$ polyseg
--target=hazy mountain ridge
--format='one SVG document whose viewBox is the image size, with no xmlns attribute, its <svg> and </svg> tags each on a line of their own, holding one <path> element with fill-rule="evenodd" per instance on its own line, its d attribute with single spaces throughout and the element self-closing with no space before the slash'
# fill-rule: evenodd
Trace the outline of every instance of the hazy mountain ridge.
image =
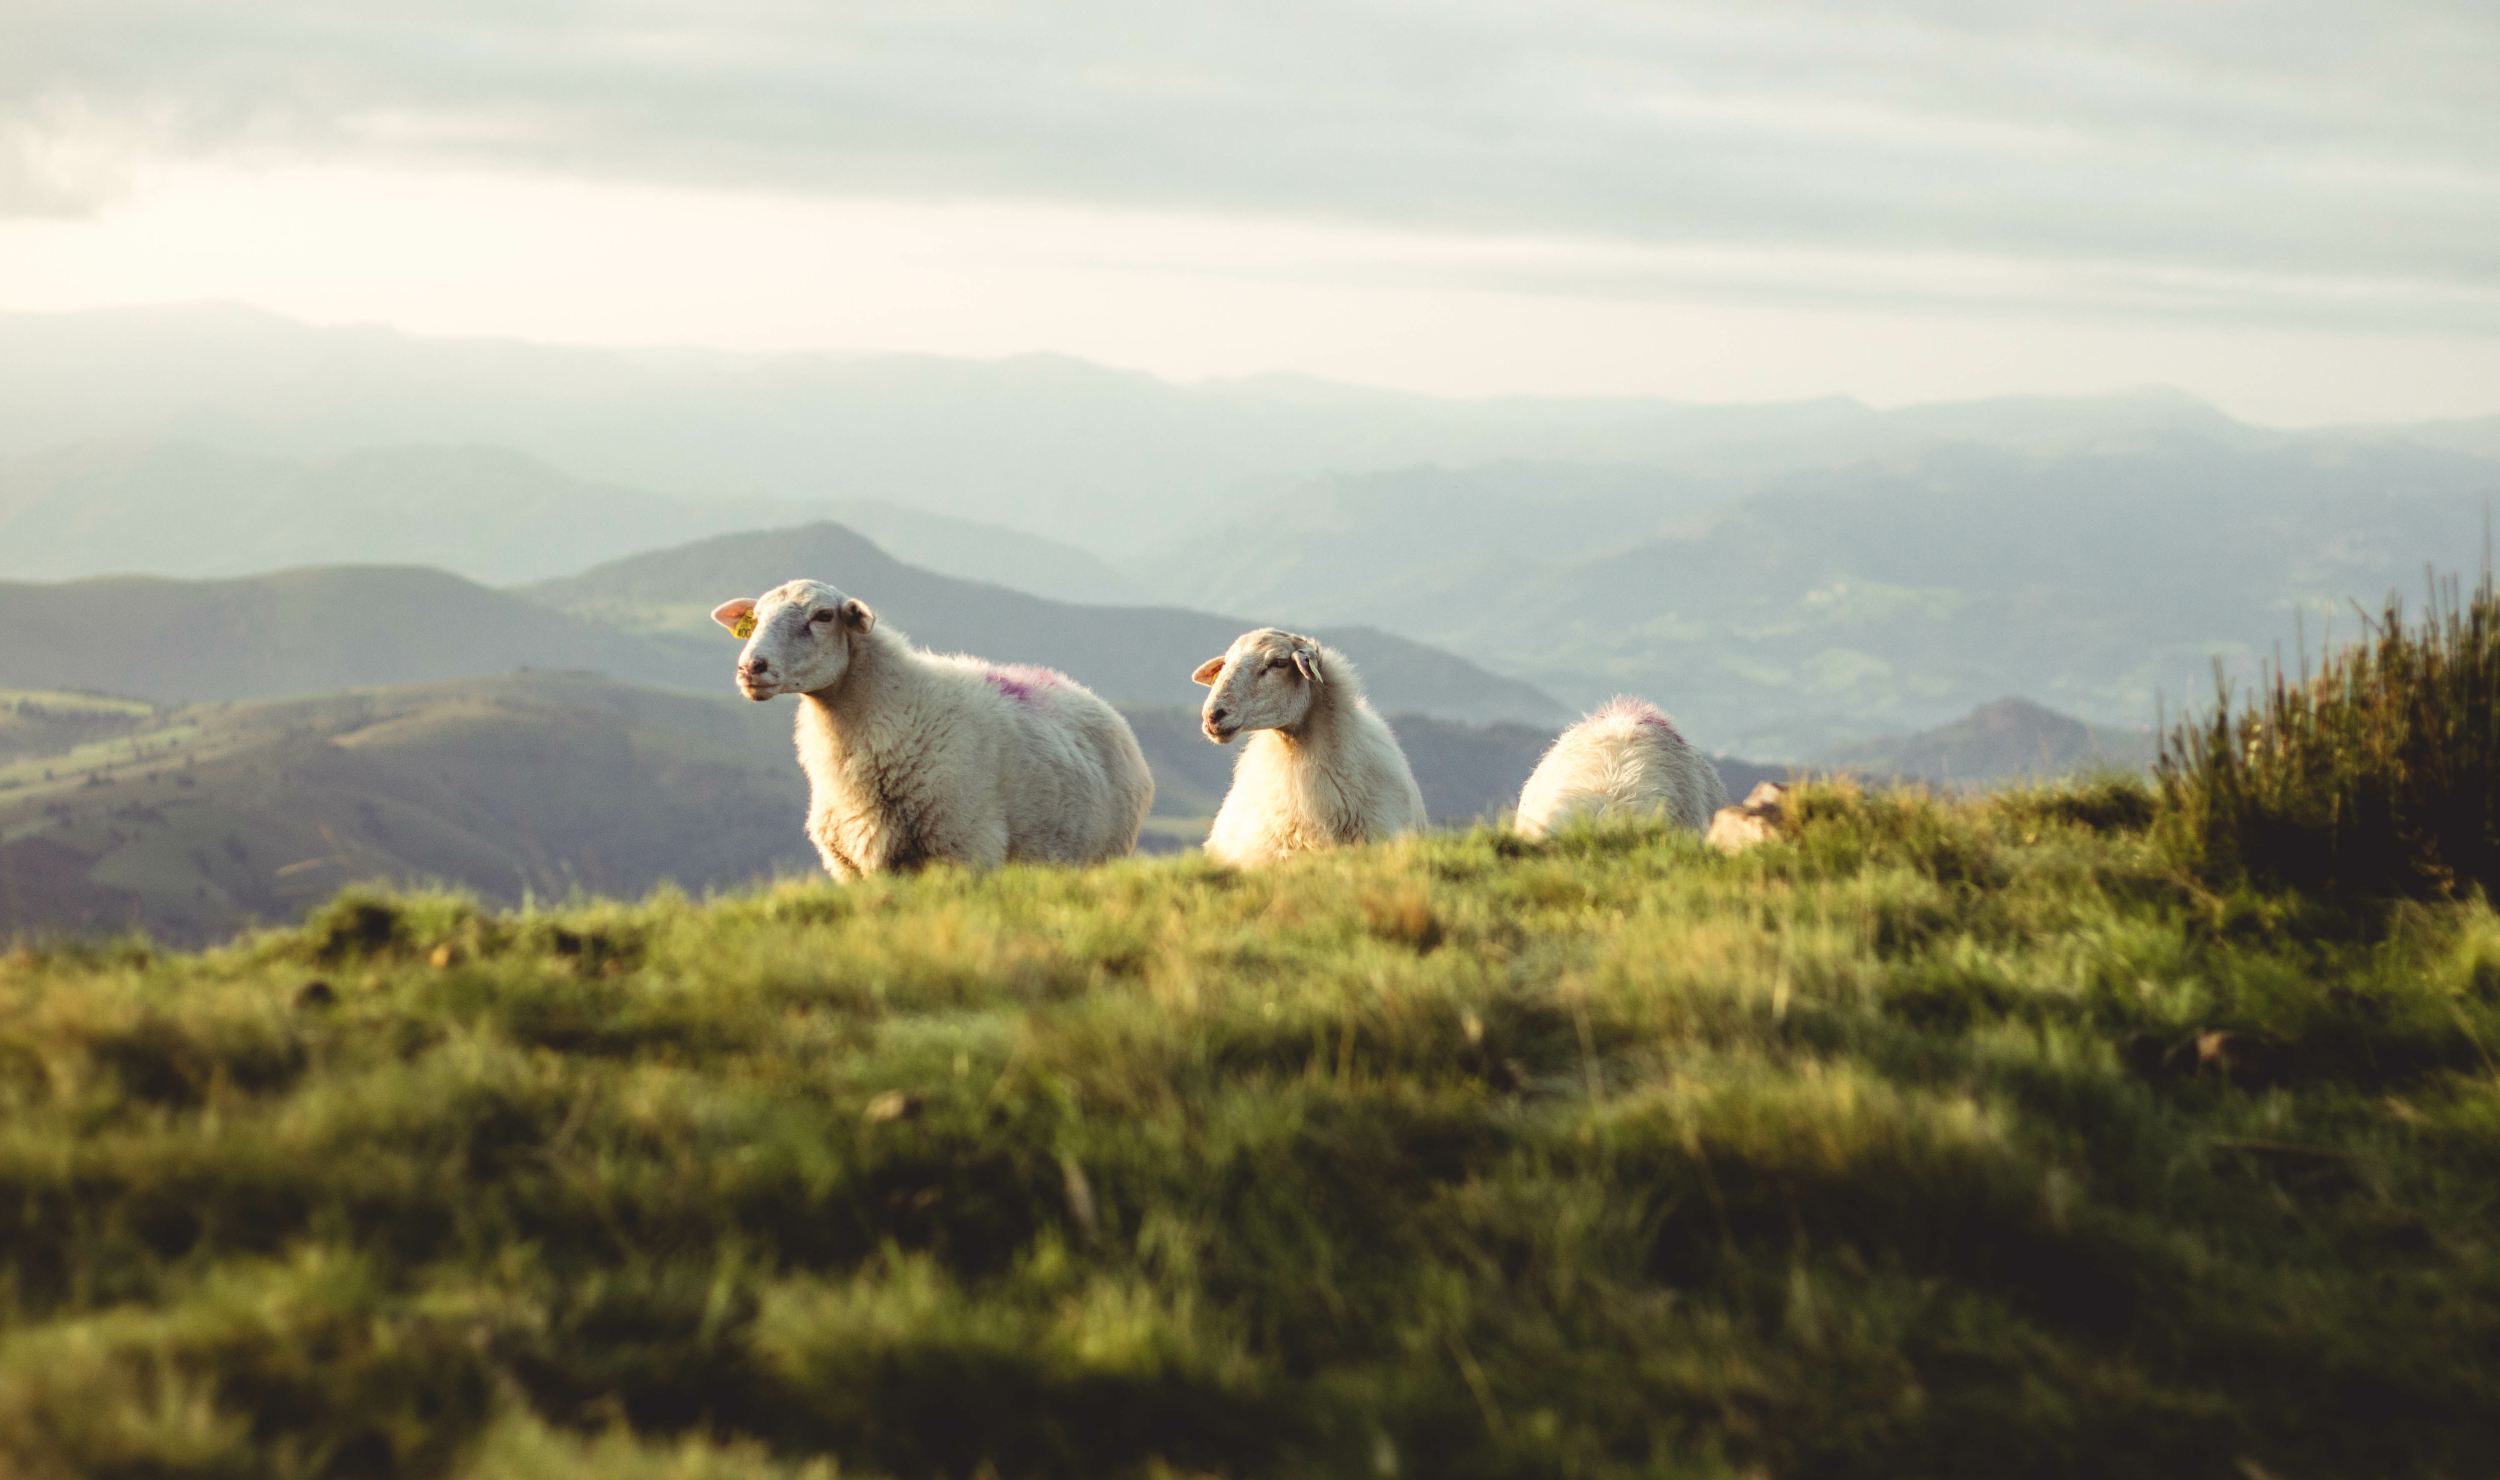
<svg viewBox="0 0 2500 1480">
<path fill-rule="evenodd" d="M 1090 607 L 1048 601 L 1001 587 L 957 580 L 900 563 L 843 525 L 822 523 L 794 529 L 734 534 L 612 562 L 576 576 L 521 588 L 527 598 L 588 620 L 659 633 L 717 634 L 707 614 L 722 599 L 761 592 L 801 574 L 832 581 L 924 647 L 1057 667 L 1108 697 L 1155 704 L 1192 704 L 1199 697 L 1189 673 L 1258 621 L 1174 608 Z M 1462 719 L 1558 722 L 1564 709 L 1532 685 L 1497 675 L 1451 653 L 1368 627 L 1311 627 L 1309 633 L 1343 649 L 1362 669 L 1374 703 L 1385 712 L 1413 710 Z"/>
<path fill-rule="evenodd" d="M 247 310 L 216 305 L 60 315 L 0 315 L 0 453 L 103 437 L 181 437 L 226 449 L 303 456 L 410 443 L 508 446 L 587 480 L 693 497 L 896 502 L 916 510 L 1007 525 L 1110 555 L 1137 555 L 1228 518 L 1243 491 L 1295 484 L 1322 473 L 1522 460 L 1672 466 L 1691 476 L 1746 476 L 1910 454 L 1945 440 L 2060 451 L 2177 431 L 2287 446 L 2294 436 L 2244 425 L 2173 391 L 2008 400 L 1881 411 L 1841 398 L 1772 405 L 1691 405 L 1633 398 L 1434 398 L 1279 376 L 1185 386 L 1050 355 L 983 362 L 900 355 L 738 355 L 622 351 L 406 336 L 375 328 L 316 328 Z"/>
<path fill-rule="evenodd" d="M 691 537 L 743 512 L 732 504 L 715 508 L 570 478 L 528 456 L 482 447 L 369 449 L 316 459 L 276 458 L 176 442 L 77 443 L 0 462 L 0 578 L 54 580 L 131 572 L 180 577 L 238 576 L 314 564 L 432 565 L 490 584 L 572 569 L 629 548 Z"/>
<path fill-rule="evenodd" d="M 164 702 L 254 698 L 503 674 L 522 668 L 587 670 L 680 688 L 712 688 L 725 670 L 683 643 L 630 634 L 575 619 L 434 569 L 403 567 L 321 567 L 210 582 L 126 576 L 65 583 L 0 583 L 0 688 L 101 690 Z"/>
<path fill-rule="evenodd" d="M 1262 602 L 1298 605 L 1319 620 L 1370 622 L 1464 652 L 1585 708 L 1622 689 L 1651 696 L 1716 748 L 1788 756 L 1933 723 L 2005 692 L 2026 692 L 2105 724 L 2148 721 L 2157 689 L 2177 701 L 2206 699 L 2215 655 L 2243 669 L 2279 641 L 2292 660 L 2303 635 L 2315 651 L 2333 612 L 2351 637 L 2350 600 L 2374 607 L 2388 589 L 2418 589 L 2426 560 L 2450 569 L 2478 564 L 2484 507 L 2500 486 L 2500 463 L 2409 445 L 2239 448 L 2179 433 L 2126 449 L 2037 456 L 1963 445 L 1883 463 L 1787 474 L 1696 512 L 1710 485 L 1627 469 L 1602 506 L 1612 517 L 1573 522 L 1543 497 L 1537 467 L 1335 478 L 1253 510 L 1218 542 Z M 1585 488 L 1588 469 L 1550 469 L 1553 487 Z M 1408 537 L 1441 496 L 1456 514 Z M 1585 529 L 1583 553 L 1554 554 Z"/>
<path fill-rule="evenodd" d="M 1195 592 L 1194 600 L 1246 611 L 1297 609 L 1410 630 L 1443 619 L 1438 607 L 1481 601 L 1523 567 L 1633 543 L 1677 518 L 1699 513 L 1738 497 L 1742 485 L 1648 468 L 1505 462 L 1465 469 L 1410 467 L 1365 474 L 1331 474 L 1251 504 L 1220 525 L 1130 564 L 1131 572 L 1168 593 Z"/>
<path fill-rule="evenodd" d="M 2413 584 L 2424 560 L 2470 567 L 2500 463 L 2484 456 L 2495 420 L 2293 433 L 2248 426 L 2175 391 L 2007 399 L 1879 411 L 1841 398 L 1768 406 L 1690 406 L 1623 398 L 1447 400 L 1283 376 L 1185 386 L 1048 356 L 985 363 L 910 356 L 747 356 L 420 339 L 375 329 L 318 329 L 247 311 L 208 308 L 0 318 L 0 449 L 74 437 L 180 431 L 221 448 L 369 466 L 374 442 L 479 443 L 472 459 L 536 458 L 583 497 L 617 502 L 570 525 L 622 544 L 666 543 L 622 512 L 667 503 L 713 515 L 847 506 L 917 566 L 1097 604 L 1141 595 L 1085 549 L 1112 554 L 1162 601 L 1341 633 L 1364 627 L 1436 647 L 1582 708 L 1622 689 L 1656 698 L 1711 747 L 1791 756 L 1936 723 L 2000 693 L 2024 692 L 2101 724 L 2141 721 L 2157 693 L 2201 700 L 2215 655 L 2238 667 L 2297 640 L 2295 606 L 2323 615 Z M 53 560 L 48 542 L 103 560 L 156 542 L 193 557 L 225 536 L 210 520 L 77 509 L 74 497 L 0 529 L 0 562 Z M 424 551 L 438 533 L 383 519 L 358 528 L 382 545 Z M 356 520 L 274 518 L 288 540 Z M 691 649 L 631 673 L 671 684 Z M 1178 703 L 1163 687 L 1123 677 L 1135 698 Z M 518 496 L 488 515 L 521 521 L 534 505 Z M 942 644 L 947 618 L 913 612 Z"/>
<path fill-rule="evenodd" d="M 1195 702 L 1189 671 L 1253 623 L 1195 611 L 1073 605 L 928 572 L 896 560 L 853 531 L 831 523 L 729 537 L 641 556 L 533 589 L 534 600 L 418 567 L 318 567 L 210 582 L 119 576 L 64 583 L 0 583 L 0 688 L 94 690 L 165 702 L 264 697 L 498 674 L 525 668 L 586 671 L 708 694 L 727 691 L 735 643 L 704 615 L 730 593 L 758 593 L 802 571 L 847 581 L 928 645 L 1066 668 L 1113 700 L 1165 705 Z M 1365 628 L 1331 632 L 1370 672 L 1383 705 L 1454 717 L 1558 719 L 1562 710 L 1540 691 L 1423 644 Z"/>
<path fill-rule="evenodd" d="M 60 580 L 129 573 L 196 578 L 240 576 L 305 565 L 381 564 L 434 566 L 488 585 L 551 578 L 617 557 L 711 535 L 833 516 L 853 523 L 902 558 L 965 578 L 999 580 L 1055 599 L 1118 603 L 1143 600 L 1143 592 L 1094 556 L 1062 541 L 875 502 L 812 506 L 768 499 L 686 499 L 575 479 L 528 455 L 493 447 L 396 446 L 298 459 L 171 441 L 80 442 L 0 460 L 0 579 Z"/>
<path fill-rule="evenodd" d="M 2050 779 L 2101 770 L 2143 771 L 2155 761 L 2159 742 L 2153 732 L 2091 725 L 2021 698 L 2008 697 L 1983 706 L 1961 719 L 1925 732 L 1835 747 L 1814 756 L 1805 769 L 1850 772 L 1876 779 L 1921 780 L 1949 787 L 2019 779 Z"/>
</svg>

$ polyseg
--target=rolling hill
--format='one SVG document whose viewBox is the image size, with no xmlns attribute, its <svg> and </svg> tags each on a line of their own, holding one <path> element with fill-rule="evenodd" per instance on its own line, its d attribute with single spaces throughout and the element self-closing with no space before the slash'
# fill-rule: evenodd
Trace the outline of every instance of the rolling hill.
<svg viewBox="0 0 2500 1480">
<path fill-rule="evenodd" d="M 724 537 L 631 559 L 515 595 L 424 567 L 320 567 L 214 581 L 119 576 L 60 583 L 0 583 L 0 688 L 98 691 L 165 702 L 268 697 L 546 669 L 594 671 L 625 680 L 714 694 L 726 690 L 734 646 L 705 616 L 724 592 L 758 592 L 798 571 L 836 572 L 923 643 L 1066 668 L 1116 702 L 1195 704 L 1189 672 L 1252 622 L 1175 609 L 1073 605 L 915 568 L 838 524 Z M 1331 632 L 1366 668 L 1382 706 L 1459 718 L 1555 720 L 1560 707 L 1529 685 L 1494 675 L 1454 655 L 1374 630 Z"/>
<path fill-rule="evenodd" d="M 1958 721 L 1928 731 L 1834 747 L 1811 758 L 1809 769 L 1854 772 L 1871 777 L 1919 780 L 1950 786 L 1973 785 L 2019 778 L 2047 779 L 2096 770 L 2144 770 L 2155 760 L 2156 738 L 2151 732 L 2090 725 L 2023 699 L 2010 697 L 1984 705 Z"/>
<path fill-rule="evenodd" d="M 1058 667 L 1109 698 L 1149 704 L 1195 704 L 1199 695 L 1188 674 L 1258 621 L 1173 608 L 1093 607 L 1053 602 L 1000 587 L 945 577 L 897 561 L 862 536 L 835 523 L 797 528 L 730 535 L 614 561 L 573 577 L 521 587 L 518 594 L 573 617 L 631 632 L 726 642 L 707 615 L 722 599 L 757 594 L 803 573 L 834 581 L 927 648 Z M 1560 722 L 1562 707 L 1530 684 L 1493 674 L 1463 658 L 1372 627 L 1306 628 L 1350 655 L 1361 667 L 1376 708 L 1479 721 Z"/>
<path fill-rule="evenodd" d="M 509 673 L 517 669 L 579 669 L 676 687 L 711 688 L 725 681 L 717 649 L 615 630 L 575 619 L 440 571 L 405 567 L 330 567 L 210 582 L 122 576 L 63 583 L 0 583 L 0 688 L 98 690 L 162 702 L 252 698 Z"/>
<path fill-rule="evenodd" d="M 612 683 L 589 675 L 551 673 L 151 711 L 121 731 L 59 755 L 22 755 L 0 763 L 0 932 L 87 931 L 140 925 L 162 938 L 196 941 L 224 936 L 249 920 L 287 921 L 352 879 L 446 880 L 504 903 L 580 891 L 633 897 L 670 878 L 693 890 L 816 866 L 799 829 L 807 788 L 788 752 L 787 714 Z"/>
</svg>

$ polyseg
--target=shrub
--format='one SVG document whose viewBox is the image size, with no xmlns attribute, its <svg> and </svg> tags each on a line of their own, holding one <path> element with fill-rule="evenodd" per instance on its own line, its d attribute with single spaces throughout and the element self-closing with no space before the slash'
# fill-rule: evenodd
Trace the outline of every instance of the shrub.
<svg viewBox="0 0 2500 1480">
<path fill-rule="evenodd" d="M 2500 754 L 2500 605 L 2488 572 L 2465 600 L 2452 578 L 2418 626 L 2409 626 L 2394 598 L 2366 641 L 2328 656 L 2320 673 L 2294 684 L 2278 671 L 2253 704 L 2235 709 L 2225 688 L 2211 716 L 2184 720 L 2164 738 L 2158 771 L 2176 845 L 2213 881 L 2277 883 L 2319 892 L 2361 895 L 2449 895 L 2500 883 L 2500 795 L 2494 791 L 2495 756 Z"/>
</svg>

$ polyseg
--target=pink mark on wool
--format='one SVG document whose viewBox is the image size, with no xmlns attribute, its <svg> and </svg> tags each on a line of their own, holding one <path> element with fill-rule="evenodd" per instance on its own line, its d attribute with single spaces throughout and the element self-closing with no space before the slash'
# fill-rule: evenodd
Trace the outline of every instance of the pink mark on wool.
<svg viewBox="0 0 2500 1480">
<path fill-rule="evenodd" d="M 1034 665 L 1016 664 L 991 668 L 985 675 L 987 681 L 1012 700 L 1029 705 L 1038 702 L 1037 694 L 1064 682 L 1063 676 L 1052 670 Z"/>
<path fill-rule="evenodd" d="M 1591 722 L 1626 723 L 1659 728 L 1672 736 L 1678 733 L 1670 718 L 1654 705 L 1631 696 L 1618 696 L 1588 716 Z"/>
</svg>

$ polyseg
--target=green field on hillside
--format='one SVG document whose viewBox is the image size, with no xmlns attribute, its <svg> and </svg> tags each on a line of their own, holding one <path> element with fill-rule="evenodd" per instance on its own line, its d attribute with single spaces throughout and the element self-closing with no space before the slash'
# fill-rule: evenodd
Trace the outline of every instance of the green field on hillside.
<svg viewBox="0 0 2500 1480">
<path fill-rule="evenodd" d="M 1965 802 L 1814 792 L 1799 836 L 1732 859 L 1638 827 L 1531 845 L 1489 830 L 1421 837 L 1245 877 L 1190 859 L 775 888 L 749 896 L 494 914 L 449 895 L 344 895 L 303 927 L 192 956 L 106 943 L 0 957 L 5 1334 L 0 1336 L 0 1472 L 39 1476 L 2475 1475 L 2500 1451 L 2500 918 L 2478 897 L 2367 902 L 2202 880 L 2160 830 L 2158 793 L 2121 784 Z"/>
</svg>

